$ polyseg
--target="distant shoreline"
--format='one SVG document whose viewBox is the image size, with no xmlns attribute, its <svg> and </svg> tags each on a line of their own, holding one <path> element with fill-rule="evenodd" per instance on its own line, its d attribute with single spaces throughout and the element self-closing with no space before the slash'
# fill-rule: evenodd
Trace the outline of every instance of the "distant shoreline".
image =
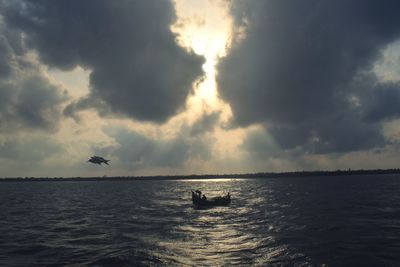
<svg viewBox="0 0 400 267">
<path fill-rule="evenodd" d="M 0 178 L 0 182 L 30 182 L 53 181 L 124 181 L 147 180 L 179 180 L 224 179 L 246 179 L 263 178 L 298 177 L 334 176 L 364 175 L 389 174 L 400 174 L 400 169 L 376 169 L 374 170 L 346 170 L 324 171 L 305 171 L 283 172 L 264 172 L 240 174 L 215 174 L 193 175 L 171 175 L 149 176 L 125 176 L 103 177 L 24 177 L 4 178 Z"/>
</svg>

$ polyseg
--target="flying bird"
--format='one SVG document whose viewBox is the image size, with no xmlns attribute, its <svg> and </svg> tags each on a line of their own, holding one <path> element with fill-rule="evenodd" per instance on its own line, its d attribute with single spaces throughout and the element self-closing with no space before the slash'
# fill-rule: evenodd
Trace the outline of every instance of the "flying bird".
<svg viewBox="0 0 400 267">
<path fill-rule="evenodd" d="M 93 156 L 87 161 L 95 164 L 97 164 L 102 165 L 100 164 L 104 163 L 108 165 L 110 165 L 107 163 L 111 160 L 107 160 L 102 157 L 98 156 Z"/>
</svg>

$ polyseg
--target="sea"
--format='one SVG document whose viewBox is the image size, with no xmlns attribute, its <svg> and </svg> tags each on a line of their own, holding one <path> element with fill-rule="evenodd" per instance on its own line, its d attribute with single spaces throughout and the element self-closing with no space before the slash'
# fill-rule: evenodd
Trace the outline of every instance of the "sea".
<svg viewBox="0 0 400 267">
<path fill-rule="evenodd" d="M 162 180 L 9 182 L 0 182 L 0 266 L 400 266 L 400 175 L 352 175 L 348 176 L 263 178 L 245 179 Z M 191 190 L 201 190 L 208 198 L 230 192 L 232 201 L 230 206 L 198 209 L 191 205 Z"/>
</svg>

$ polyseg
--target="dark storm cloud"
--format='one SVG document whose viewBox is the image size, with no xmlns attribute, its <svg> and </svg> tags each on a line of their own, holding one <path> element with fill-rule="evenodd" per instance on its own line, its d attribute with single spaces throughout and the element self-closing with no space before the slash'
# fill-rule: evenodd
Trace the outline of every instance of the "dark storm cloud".
<svg viewBox="0 0 400 267">
<path fill-rule="evenodd" d="M 116 145 L 95 148 L 93 153 L 117 158 L 117 162 L 122 163 L 123 167 L 127 169 L 137 170 L 144 169 L 149 167 L 154 168 L 177 168 L 182 167 L 187 160 L 192 159 L 208 159 L 211 155 L 210 149 L 211 143 L 209 140 L 198 137 L 193 138 L 183 132 L 175 138 L 171 139 L 157 138 L 153 138 L 141 133 L 124 128 L 113 128 L 105 129 L 104 132 L 115 140 Z"/>
<path fill-rule="evenodd" d="M 13 60 L 13 56 L 14 52 L 8 38 L 7 37 L 6 33 L 6 29 L 0 12 L 0 79 L 7 77 L 11 74 L 12 69 L 10 64 Z M 1 7 L 1 2 L 0 4 L 0 9 Z"/>
<path fill-rule="evenodd" d="M 19 160 L 22 165 L 27 166 L 25 165 L 35 164 L 45 159 L 54 154 L 59 153 L 63 151 L 62 145 L 55 141 L 50 138 L 42 137 L 37 137 L 31 139 L 25 140 L 20 138 L 16 139 L 9 139 L 4 142 L 0 142 L 0 159 Z"/>
<path fill-rule="evenodd" d="M 81 118 L 77 112 L 78 111 L 84 110 L 92 108 L 96 109 L 96 110 L 100 116 L 110 116 L 111 114 L 110 106 L 108 105 L 102 100 L 91 95 L 92 96 L 83 97 L 79 99 L 79 100 L 69 104 L 64 110 L 63 114 L 68 117 L 72 117 L 75 121 L 79 122 Z"/>
<path fill-rule="evenodd" d="M 337 116 L 328 116 L 323 119 L 330 122 L 321 121 L 314 121 L 316 122 L 305 121 L 302 123 L 298 123 L 285 126 L 274 126 L 266 127 L 272 135 L 281 148 L 286 149 L 303 149 L 309 152 L 314 153 L 350 152 L 350 151 L 368 149 L 384 145 L 385 141 L 381 131 L 380 125 L 363 122 L 359 117 L 354 118 L 352 114 L 337 114 Z"/>
<path fill-rule="evenodd" d="M 384 84 L 378 84 L 370 94 L 364 101 L 366 103 L 365 118 L 368 121 L 377 121 L 394 119 L 400 116 L 400 82 L 388 82 Z"/>
<path fill-rule="evenodd" d="M 205 132 L 212 131 L 215 127 L 218 121 L 220 116 L 220 112 L 212 112 L 208 114 L 205 114 L 197 121 L 191 126 L 191 135 L 195 136 L 201 134 Z"/>
<path fill-rule="evenodd" d="M 43 75 L 38 67 L 31 61 L 25 57 L 21 32 L 7 28 L 3 21 L 0 12 L 0 133 L 13 132 L 23 129 L 55 130 L 61 117 L 61 105 L 68 97 L 62 90 L 55 85 L 51 84 L 47 78 Z"/>
<path fill-rule="evenodd" d="M 10 82 L 0 82 L 0 132 L 12 132 L 21 129 L 27 128 L 48 130 L 52 131 L 56 129 L 61 116 L 60 105 L 68 98 L 57 87 L 51 84 L 44 78 L 38 75 L 34 75 L 29 77 L 25 77 L 21 80 Z"/>
<path fill-rule="evenodd" d="M 173 4 L 169 1 L 158 1 L 154 0 L 120 1 L 97 0 L 77 1 L 66 0 L 56 1 L 48 0 L 34 1 L 20 1 L 6 2 L 4 15 L 8 24 L 24 31 L 26 40 L 29 47 L 37 50 L 41 61 L 50 66 L 67 70 L 79 65 L 92 70 L 90 78 L 92 100 L 85 103 L 97 103 L 101 101 L 109 106 L 109 111 L 133 117 L 140 120 L 163 122 L 178 112 L 183 106 L 192 84 L 202 73 L 202 58 L 186 51 L 175 43 L 175 35 L 171 33 L 170 26 L 176 19 Z M 85 106 L 79 104 L 70 106 L 66 114 L 71 114 Z"/>
<path fill-rule="evenodd" d="M 11 61 L 11 56 L 12 54 L 11 49 L 8 45 L 7 41 L 6 41 L 4 36 L 0 35 L 0 78 L 9 76 L 11 72 L 11 68 L 9 64 L 7 63 Z"/>
<path fill-rule="evenodd" d="M 159 142 L 139 133 L 125 129 L 120 129 L 110 135 L 114 138 L 118 145 L 118 147 L 112 147 L 106 148 L 111 156 L 115 156 L 122 162 L 124 166 L 133 169 L 139 169 L 151 166 L 151 167 L 180 166 L 185 160 L 187 153 L 187 145 L 182 142 L 176 142 L 168 143 L 159 141 Z"/>
<path fill-rule="evenodd" d="M 251 151 L 254 157 L 258 159 L 267 159 L 276 157 L 280 157 L 283 155 L 282 152 L 276 145 L 272 139 L 265 131 L 262 130 L 252 131 L 246 136 L 240 147 L 246 151 Z"/>
<path fill-rule="evenodd" d="M 280 0 L 260 1 L 233 1 L 232 10 L 237 26 L 246 26 L 244 39 L 235 41 L 227 57 L 223 59 L 219 65 L 218 78 L 219 89 L 222 97 L 230 103 L 236 120 L 239 125 L 262 123 L 282 148 L 287 149 L 301 148 L 314 153 L 339 152 L 366 149 L 384 144 L 382 133 L 378 120 L 384 115 L 399 115 L 394 105 L 399 106 L 398 86 L 387 89 L 384 93 L 370 86 L 366 88 L 353 88 L 352 81 L 362 73 L 370 73 L 372 65 L 386 46 L 400 36 L 400 2 L 392 0 L 381 1 L 369 0 L 344 0 L 332 1 L 324 0 L 284 1 Z M 370 90 L 372 95 L 376 94 L 376 107 L 380 106 L 382 101 L 392 106 L 391 110 L 379 115 L 381 109 L 370 109 L 370 103 L 354 103 L 348 100 L 353 96 L 360 101 L 365 101 L 363 89 Z M 367 122 L 364 117 L 365 109 L 369 109 L 373 113 L 368 115 L 377 119 L 373 122 Z M 387 101 L 393 96 L 392 102 Z"/>
</svg>

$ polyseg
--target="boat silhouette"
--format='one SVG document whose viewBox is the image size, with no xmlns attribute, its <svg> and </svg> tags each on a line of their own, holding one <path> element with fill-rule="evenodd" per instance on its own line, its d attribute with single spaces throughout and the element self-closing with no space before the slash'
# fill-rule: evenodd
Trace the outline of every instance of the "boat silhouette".
<svg viewBox="0 0 400 267">
<path fill-rule="evenodd" d="M 208 199 L 203 193 L 202 197 L 202 192 L 198 190 L 194 191 L 190 191 L 192 192 L 192 200 L 193 204 L 197 207 L 205 207 L 222 206 L 226 206 L 230 204 L 231 200 L 230 194 L 229 192 L 224 196 L 219 196 Z"/>
</svg>

